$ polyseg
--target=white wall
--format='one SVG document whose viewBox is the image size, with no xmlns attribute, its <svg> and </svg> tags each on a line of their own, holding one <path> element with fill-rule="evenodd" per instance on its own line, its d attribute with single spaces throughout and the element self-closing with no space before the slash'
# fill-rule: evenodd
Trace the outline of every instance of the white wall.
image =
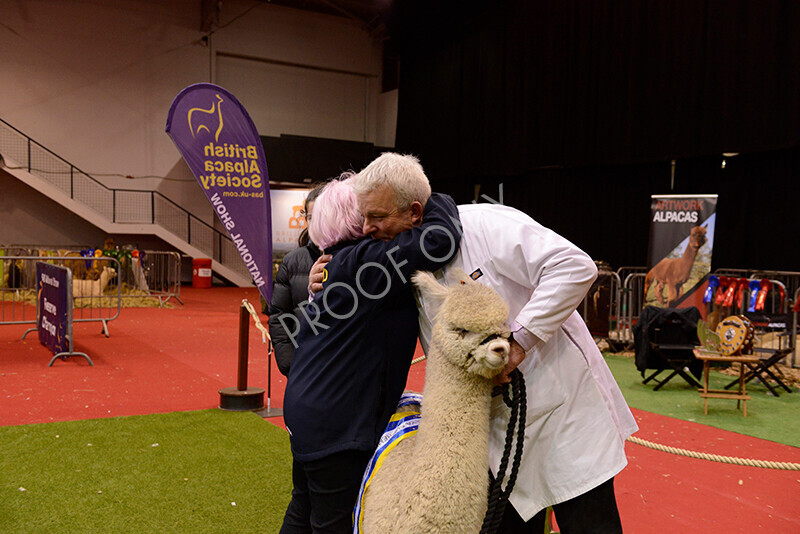
<svg viewBox="0 0 800 534">
<path fill-rule="evenodd" d="M 295 134 L 372 142 L 386 146 L 386 120 L 378 116 L 379 110 L 390 118 L 396 114 L 380 95 L 381 49 L 360 25 L 348 20 L 262 3 L 240 18 L 233 20 L 256 4 L 252 1 L 227 0 L 221 4 L 220 26 L 204 44 L 201 39 L 201 0 L 58 0 L 4 0 L 0 28 L 0 117 L 38 142 L 112 188 L 157 189 L 209 223 L 214 219 L 208 203 L 164 130 L 169 105 L 181 89 L 193 83 L 211 81 L 229 88 L 249 111 L 261 135 Z"/>
<path fill-rule="evenodd" d="M 226 88 L 245 104 L 259 132 L 263 135 L 278 136 L 282 133 L 356 141 L 375 141 L 375 121 L 370 119 L 374 114 L 374 78 L 361 74 L 322 70 L 221 55 L 217 55 L 216 68 L 216 77 L 218 84 Z"/>
<path fill-rule="evenodd" d="M 107 236 L 104 232 L 61 206 L 4 171 L 0 169 L 0 213 L 2 217 L 0 224 L 0 246 L 9 245 L 43 245 L 57 247 L 100 247 Z M 119 243 L 124 244 L 130 242 L 126 240 Z"/>
<path fill-rule="evenodd" d="M 380 94 L 378 101 L 378 110 L 377 114 L 378 118 L 378 128 L 376 138 L 375 145 L 383 147 L 395 147 L 399 93 L 399 89 L 397 89 Z"/>
</svg>

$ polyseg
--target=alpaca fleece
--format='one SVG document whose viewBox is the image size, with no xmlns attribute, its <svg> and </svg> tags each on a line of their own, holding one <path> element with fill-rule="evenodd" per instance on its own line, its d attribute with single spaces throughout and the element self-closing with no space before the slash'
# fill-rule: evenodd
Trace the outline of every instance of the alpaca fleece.
<svg viewBox="0 0 800 534">
<path fill-rule="evenodd" d="M 427 361 L 421 420 L 417 434 L 402 441 L 386 458 L 365 492 L 363 529 L 365 533 L 443 533 L 464 534 L 479 531 L 487 508 L 489 411 L 493 378 L 507 362 L 509 348 L 506 321 L 509 309 L 493 290 L 468 278 L 465 273 L 459 273 L 462 283 L 447 287 L 441 286 L 430 273 L 418 273 L 413 280 L 424 296 L 441 302 Z M 497 333 L 503 337 L 484 343 L 487 337 Z"/>
<path fill-rule="evenodd" d="M 73 279 L 73 298 L 80 297 L 101 296 L 108 284 L 110 279 L 116 272 L 115 270 L 109 267 L 104 267 L 99 280 L 95 280 Z"/>
</svg>

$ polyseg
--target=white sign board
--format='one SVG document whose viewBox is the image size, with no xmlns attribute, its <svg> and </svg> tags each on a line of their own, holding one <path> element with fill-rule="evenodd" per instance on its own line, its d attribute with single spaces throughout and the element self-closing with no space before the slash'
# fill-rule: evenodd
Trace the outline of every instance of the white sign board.
<svg viewBox="0 0 800 534">
<path fill-rule="evenodd" d="M 273 249 L 273 253 L 284 253 L 297 248 L 297 241 L 301 232 L 306 226 L 306 220 L 302 213 L 304 201 L 310 190 L 275 190 L 270 190 Z"/>
</svg>

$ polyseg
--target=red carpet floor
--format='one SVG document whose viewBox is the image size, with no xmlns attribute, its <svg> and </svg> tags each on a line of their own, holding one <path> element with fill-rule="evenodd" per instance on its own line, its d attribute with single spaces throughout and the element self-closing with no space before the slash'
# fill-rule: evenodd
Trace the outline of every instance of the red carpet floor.
<svg viewBox="0 0 800 534">
<path fill-rule="evenodd" d="M 238 314 L 243 297 L 260 310 L 260 301 L 256 289 L 214 288 L 206 290 L 183 288 L 181 298 L 185 304 L 172 309 L 126 308 L 109 326 L 110 338 L 103 336 L 100 323 L 79 323 L 74 326 L 75 350 L 88 353 L 96 365 L 91 368 L 83 358 L 74 357 L 47 367 L 52 355 L 38 341 L 35 332 L 20 340 L 28 325 L 0 325 L 0 426 L 214 408 L 219 404 L 219 389 L 237 384 Z M 673 455 L 628 443 L 629 466 L 616 478 L 617 495 L 626 533 L 703 532 L 752 532 L 757 530 L 800 534 L 800 472 L 771 470 L 710 462 Z M 638 437 L 672 446 L 729 456 L 800 463 L 800 449 L 641 411 L 634 411 L 641 428 Z M 250 324 L 249 385 L 267 388 L 266 349 L 259 332 Z M 273 365 L 271 389 L 272 407 L 281 407 L 285 380 Z M 411 389 L 421 390 L 424 377 L 424 363 L 413 366 L 408 382 Z M 281 426 L 279 418 L 268 420 Z"/>
</svg>

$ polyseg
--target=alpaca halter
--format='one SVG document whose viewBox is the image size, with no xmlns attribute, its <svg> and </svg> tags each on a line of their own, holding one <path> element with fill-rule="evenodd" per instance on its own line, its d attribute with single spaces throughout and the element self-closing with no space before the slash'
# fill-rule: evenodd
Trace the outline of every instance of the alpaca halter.
<svg viewBox="0 0 800 534">
<path fill-rule="evenodd" d="M 495 333 L 488 336 L 483 340 L 479 343 L 477 348 L 486 344 L 496 339 L 508 339 L 510 343 L 510 338 L 506 338 L 499 334 Z M 470 358 L 474 358 L 474 353 L 473 355 L 474 349 L 466 355 Z"/>
<path fill-rule="evenodd" d="M 480 346 L 484 345 L 495 339 L 501 338 L 506 339 L 500 334 L 496 333 L 488 336 L 478 344 Z"/>
</svg>

